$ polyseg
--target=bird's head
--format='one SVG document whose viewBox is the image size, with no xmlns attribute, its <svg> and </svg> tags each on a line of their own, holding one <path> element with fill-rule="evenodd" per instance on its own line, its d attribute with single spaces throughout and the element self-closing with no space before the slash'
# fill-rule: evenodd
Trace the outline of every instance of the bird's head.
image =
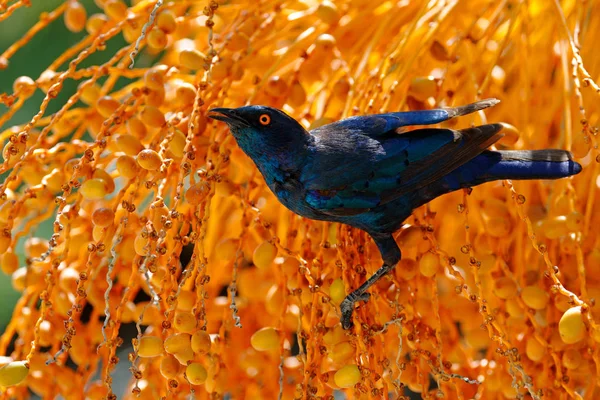
<svg viewBox="0 0 600 400">
<path fill-rule="evenodd" d="M 227 123 L 231 132 L 242 149 L 255 161 L 260 161 L 256 158 L 282 158 L 303 150 L 310 136 L 302 126 L 294 119 L 278 109 L 266 106 L 253 105 L 236 108 L 214 108 L 209 111 L 209 117 Z"/>
</svg>

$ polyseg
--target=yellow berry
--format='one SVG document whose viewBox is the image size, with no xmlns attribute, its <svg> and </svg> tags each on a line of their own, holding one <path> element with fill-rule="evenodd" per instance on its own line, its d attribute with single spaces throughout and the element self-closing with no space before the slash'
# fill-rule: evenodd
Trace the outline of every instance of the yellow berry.
<svg viewBox="0 0 600 400">
<path fill-rule="evenodd" d="M 408 90 L 408 94 L 413 97 L 419 101 L 424 102 L 430 97 L 435 97 L 437 93 L 438 87 L 438 83 L 433 77 L 429 76 L 427 77 L 419 77 L 413 78 L 411 82 Z"/>
<path fill-rule="evenodd" d="M 195 330 L 197 323 L 196 317 L 191 312 L 185 311 L 177 311 L 174 316 L 173 325 L 179 332 L 187 333 L 191 333 Z"/>
<path fill-rule="evenodd" d="M 87 20 L 87 13 L 85 9 L 79 2 L 75 1 L 69 1 L 66 8 L 64 16 L 65 26 L 72 32 L 76 33 L 81 31 L 85 28 Z"/>
<path fill-rule="evenodd" d="M 147 256 L 150 250 L 149 247 L 149 241 L 147 237 L 144 237 L 144 236 L 141 232 L 136 235 L 134 242 L 134 249 L 137 254 L 141 256 Z"/>
<path fill-rule="evenodd" d="M 271 96 L 276 97 L 281 97 L 285 95 L 287 91 L 287 85 L 285 81 L 278 76 L 274 76 L 269 79 L 265 87 L 265 92 Z"/>
<path fill-rule="evenodd" d="M 118 21 L 126 18 L 128 9 L 125 3 L 120 0 L 107 0 L 104 5 L 104 10 L 106 15 L 110 18 Z"/>
<path fill-rule="evenodd" d="M 155 357 L 161 355 L 163 351 L 163 342 L 161 338 L 156 336 L 144 336 L 139 339 L 138 353 L 139 357 L 146 357 L 144 358 Z"/>
<path fill-rule="evenodd" d="M 96 200 L 103 199 L 107 194 L 107 189 L 105 180 L 95 178 L 84 181 L 80 188 L 80 192 L 85 199 L 90 200 Z"/>
<path fill-rule="evenodd" d="M 24 381 L 27 376 L 29 372 L 29 366 L 26 361 L 13 361 L 0 368 L 0 387 L 8 387 L 17 385 Z"/>
<path fill-rule="evenodd" d="M 290 94 L 288 98 L 288 104 L 295 108 L 302 106 L 306 100 L 306 91 L 298 80 L 292 83 Z"/>
<path fill-rule="evenodd" d="M 96 179 L 100 179 L 104 181 L 107 193 L 111 193 L 116 189 L 115 184 L 113 179 L 111 175 L 103 169 L 98 168 L 93 171 L 92 177 Z"/>
<path fill-rule="evenodd" d="M 565 215 L 547 219 L 543 222 L 542 229 L 543 234 L 549 239 L 556 239 L 560 237 L 568 234 L 567 218 Z"/>
<path fill-rule="evenodd" d="M 341 388 L 349 388 L 354 386 L 361 381 L 362 376 L 358 366 L 354 365 L 346 365 L 337 371 L 334 376 L 334 380 L 336 385 Z"/>
<path fill-rule="evenodd" d="M 145 148 L 137 137 L 129 134 L 124 134 L 122 135 L 117 135 L 115 138 L 115 142 L 118 149 L 126 154 L 130 156 L 135 156 Z"/>
<path fill-rule="evenodd" d="M 524 303 L 529 307 L 536 310 L 540 310 L 545 308 L 549 300 L 549 296 L 547 292 L 537 286 L 528 286 L 523 289 L 521 293 L 521 297 Z"/>
<path fill-rule="evenodd" d="M 334 345 L 329 355 L 329 356 L 335 363 L 340 364 L 348 362 L 352 358 L 356 351 L 355 347 L 351 343 L 347 341 L 343 341 L 335 344 Z"/>
<path fill-rule="evenodd" d="M 149 149 L 145 149 L 138 153 L 137 158 L 137 162 L 139 166 L 147 170 L 154 171 L 159 169 L 162 165 L 162 159 L 160 155 L 156 151 Z"/>
<path fill-rule="evenodd" d="M 164 31 L 154 26 L 148 33 L 146 38 L 148 46 L 152 49 L 159 51 L 163 50 L 166 46 L 168 42 L 168 37 Z"/>
<path fill-rule="evenodd" d="M 142 111 L 140 117 L 142 121 L 147 125 L 153 127 L 158 128 L 162 127 L 165 123 L 165 118 L 163 113 L 156 107 L 150 106 L 146 106 Z"/>
<path fill-rule="evenodd" d="M 199 362 L 195 362 L 188 365 L 185 373 L 188 380 L 192 385 L 199 385 L 203 384 L 206 380 L 208 375 L 206 370 Z"/>
<path fill-rule="evenodd" d="M 584 217 L 580 212 L 574 211 L 566 216 L 566 224 L 569 231 L 573 232 L 577 232 L 581 231 L 583 227 Z"/>
<path fill-rule="evenodd" d="M 174 356 L 166 354 L 168 355 L 164 355 L 161 361 L 159 369 L 164 378 L 169 379 L 174 379 L 179 373 L 181 369 L 181 365 L 177 359 Z"/>
<path fill-rule="evenodd" d="M 526 354 L 529 359 L 535 362 L 541 361 L 546 353 L 546 347 L 542 344 L 534 337 L 528 337 L 526 344 Z"/>
<path fill-rule="evenodd" d="M 13 84 L 13 92 L 23 97 L 29 97 L 34 93 L 36 89 L 36 85 L 33 79 L 28 76 L 21 76 L 16 79 Z"/>
<path fill-rule="evenodd" d="M 136 159 L 127 155 L 123 155 L 125 156 L 121 156 L 117 159 L 116 166 L 117 170 L 119 173 L 119 175 L 127 179 L 132 179 L 138 176 L 140 170 L 139 166 L 136 161 Z"/>
<path fill-rule="evenodd" d="M 340 16 L 337 6 L 332 2 L 328 0 L 323 0 L 319 5 L 316 11 L 317 17 L 327 24 L 335 24 L 339 20 Z"/>
<path fill-rule="evenodd" d="M 187 333 L 176 333 L 166 338 L 164 342 L 164 347 L 166 351 L 170 354 L 175 354 L 183 351 L 188 348 L 191 348 L 191 335 Z"/>
<path fill-rule="evenodd" d="M 191 340 L 191 346 L 194 352 L 200 354 L 208 353 L 211 348 L 211 340 L 210 336 L 207 332 L 202 330 L 198 330 L 192 335 Z"/>
<path fill-rule="evenodd" d="M 98 112 L 102 117 L 107 118 L 111 117 L 115 112 L 121 104 L 120 102 L 113 98 L 109 96 L 103 96 L 97 100 L 96 104 L 96 108 Z"/>
<path fill-rule="evenodd" d="M 177 28 L 176 15 L 170 10 L 164 10 L 157 16 L 156 21 L 157 27 L 161 29 L 164 32 L 168 34 L 175 32 Z"/>
<path fill-rule="evenodd" d="M 176 90 L 176 98 L 175 100 L 177 105 L 184 107 L 192 106 L 195 100 L 196 94 L 196 88 L 192 84 L 185 82 L 180 82 Z"/>
<path fill-rule="evenodd" d="M 85 27 L 87 32 L 91 35 L 96 35 L 101 32 L 103 28 L 108 21 L 107 15 L 99 13 L 98 14 L 94 14 L 90 16 L 87 21 Z"/>
<path fill-rule="evenodd" d="M 517 296 L 517 287 L 515 282 L 511 279 L 507 277 L 501 277 L 496 279 L 494 283 L 494 294 L 498 297 L 502 299 L 508 299 Z"/>
<path fill-rule="evenodd" d="M 147 134 L 147 129 L 143 122 L 139 118 L 131 117 L 127 122 L 126 127 L 129 134 L 134 136 L 140 139 L 144 139 Z"/>
<path fill-rule="evenodd" d="M 251 337 L 250 341 L 253 348 L 258 351 L 267 351 L 277 349 L 279 346 L 279 341 L 280 341 L 278 333 L 276 329 L 271 327 L 265 327 L 255 332 Z"/>
<path fill-rule="evenodd" d="M 253 257 L 253 261 L 255 266 L 260 269 L 266 269 L 272 266 L 272 262 L 273 263 L 277 254 L 277 250 L 275 246 L 268 241 L 264 241 L 254 250 Z"/>
<path fill-rule="evenodd" d="M 340 304 L 346 296 L 346 293 L 344 284 L 343 279 L 339 278 L 334 280 L 330 286 L 329 291 L 329 295 L 334 304 Z"/>
<path fill-rule="evenodd" d="M 178 360 L 181 365 L 187 365 L 190 360 L 191 362 L 194 358 L 194 353 L 191 347 L 189 345 L 180 351 L 173 354 L 174 357 Z"/>
<path fill-rule="evenodd" d="M 206 56 L 198 50 L 192 49 L 187 49 L 189 50 L 184 50 L 180 52 L 179 57 L 179 61 L 181 65 L 187 68 L 194 70 L 201 69 L 204 65 Z"/>
<path fill-rule="evenodd" d="M 431 277 L 435 275 L 438 271 L 440 266 L 439 257 L 438 255 L 428 252 L 423 255 L 419 262 L 419 269 L 422 275 L 426 277 Z"/>
<path fill-rule="evenodd" d="M 560 336 L 563 342 L 567 344 L 574 344 L 584 339 L 586 331 L 585 325 L 583 319 L 582 311 L 580 306 L 576 306 L 571 308 L 564 313 L 559 322 L 558 328 Z"/>
</svg>

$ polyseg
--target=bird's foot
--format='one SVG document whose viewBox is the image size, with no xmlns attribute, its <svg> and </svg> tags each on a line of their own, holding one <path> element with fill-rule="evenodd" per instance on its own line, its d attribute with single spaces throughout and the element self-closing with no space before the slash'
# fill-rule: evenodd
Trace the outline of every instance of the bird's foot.
<svg viewBox="0 0 600 400">
<path fill-rule="evenodd" d="M 367 302 L 370 298 L 370 294 L 366 293 L 356 294 L 353 292 L 348 295 L 340 304 L 341 315 L 342 313 L 341 320 L 342 327 L 345 331 L 349 329 L 353 326 L 352 319 L 352 314 L 354 310 L 354 304 L 359 301 Z"/>
</svg>

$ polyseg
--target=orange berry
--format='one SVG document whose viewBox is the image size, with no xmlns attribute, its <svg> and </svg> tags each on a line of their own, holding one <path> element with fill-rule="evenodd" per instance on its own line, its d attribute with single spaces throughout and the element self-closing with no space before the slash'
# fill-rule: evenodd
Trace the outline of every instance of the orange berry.
<svg viewBox="0 0 600 400">
<path fill-rule="evenodd" d="M 549 294 L 541 288 L 537 286 L 528 286 L 523 288 L 521 292 L 521 297 L 524 303 L 529 307 L 536 310 L 540 310 L 545 308 L 549 300 Z"/>
<path fill-rule="evenodd" d="M 528 358 L 533 361 L 537 362 L 541 361 L 544 357 L 546 353 L 546 347 L 536 339 L 533 337 L 528 337 L 526 344 L 526 353 Z"/>
<path fill-rule="evenodd" d="M 132 179 L 138 176 L 140 168 L 137 163 L 135 158 L 127 155 L 123 155 L 125 156 L 121 156 L 117 159 L 116 166 L 117 170 L 121 176 L 127 179 Z"/>
<path fill-rule="evenodd" d="M 165 119 L 164 115 L 158 108 L 151 106 L 146 106 L 142 111 L 140 117 L 143 123 L 151 127 L 160 128 L 165 124 Z"/>
<path fill-rule="evenodd" d="M 182 352 L 189 348 L 191 349 L 191 335 L 187 333 L 176 333 L 171 335 L 165 339 L 164 343 L 164 347 L 166 351 L 170 354 L 174 355 L 174 354 Z"/>
<path fill-rule="evenodd" d="M 162 165 L 162 159 L 159 154 L 155 151 L 150 149 L 146 149 L 137 154 L 137 162 L 139 166 L 147 170 L 154 171 L 158 170 Z"/>
<path fill-rule="evenodd" d="M 334 344 L 329 356 L 336 364 L 342 364 L 348 361 L 352 358 L 356 351 L 355 347 L 351 343 L 347 341 L 343 341 L 338 343 Z"/>
<path fill-rule="evenodd" d="M 210 336 L 207 332 L 202 330 L 198 330 L 192 335 L 191 340 L 191 346 L 194 352 L 200 354 L 208 353 L 211 348 L 211 340 Z"/>
<path fill-rule="evenodd" d="M 206 381 L 208 374 L 205 368 L 199 362 L 194 362 L 187 366 L 185 374 L 189 382 L 193 385 L 201 385 Z"/>
<path fill-rule="evenodd" d="M 79 2 L 75 1 L 69 1 L 66 8 L 64 16 L 65 26 L 72 32 L 76 33 L 81 31 L 85 28 L 87 20 L 87 14 L 86 10 Z"/>
<path fill-rule="evenodd" d="M 156 27 L 154 27 L 148 32 L 146 37 L 148 46 L 152 49 L 157 51 L 161 51 L 167 46 L 168 40 L 166 33 L 162 30 Z"/>
<path fill-rule="evenodd" d="M 135 237 L 134 244 L 134 249 L 137 254 L 141 256 L 147 256 L 150 250 L 149 247 L 149 242 L 148 238 L 143 236 L 141 232 Z"/>
<path fill-rule="evenodd" d="M 171 355 L 164 355 L 161 361 L 159 369 L 162 375 L 167 379 L 174 379 L 178 375 L 181 370 L 181 365 L 175 357 Z"/>
<path fill-rule="evenodd" d="M 93 14 L 88 19 L 85 27 L 87 32 L 91 35 L 96 35 L 102 31 L 105 25 L 108 21 L 108 17 L 104 14 Z"/>
<path fill-rule="evenodd" d="M 157 27 L 163 31 L 168 34 L 175 32 L 177 28 L 176 15 L 170 10 L 164 10 L 158 15 L 156 19 L 156 23 Z"/>
<path fill-rule="evenodd" d="M 108 172 L 107 173 L 104 169 L 98 168 L 93 172 L 92 177 L 96 179 L 100 179 L 104 181 L 106 186 L 106 190 L 108 194 L 114 192 L 115 188 L 115 184 L 113 179 Z"/>
<path fill-rule="evenodd" d="M 75 293 L 77 289 L 78 281 L 80 277 L 79 273 L 76 269 L 71 267 L 67 267 L 60 272 L 58 283 L 60 288 L 65 292 L 70 293 Z"/>
<path fill-rule="evenodd" d="M 109 96 L 103 96 L 97 100 L 96 104 L 96 108 L 100 115 L 106 118 L 111 117 L 121 104 L 120 102 Z"/>
<path fill-rule="evenodd" d="M 164 80 L 165 68 L 161 68 L 161 66 L 155 67 L 148 70 L 144 75 L 144 82 L 147 87 L 151 89 L 158 90 L 164 89 L 164 84 L 165 84 Z"/>
<path fill-rule="evenodd" d="M 197 325 L 197 321 L 195 316 L 191 312 L 185 311 L 177 311 L 174 317 L 173 324 L 174 328 L 180 332 L 187 333 L 192 333 L 195 329 Z"/>
<path fill-rule="evenodd" d="M 22 97 L 29 97 L 34 93 L 36 89 L 36 85 L 33 79 L 28 76 L 21 76 L 16 79 L 13 84 L 13 92 L 20 95 Z"/>
<path fill-rule="evenodd" d="M 17 255 L 12 252 L 5 252 L 0 259 L 0 268 L 6 275 L 10 275 L 16 271 L 19 267 L 19 259 Z"/>
<path fill-rule="evenodd" d="M 187 190 L 185 194 L 185 200 L 191 205 L 195 206 L 199 205 L 208 194 L 209 188 L 207 184 L 203 182 L 201 182 L 194 185 Z"/>
<path fill-rule="evenodd" d="M 92 214 L 92 222 L 97 226 L 104 227 L 108 227 L 113 223 L 115 215 L 111 209 L 105 208 L 97 208 Z"/>
<path fill-rule="evenodd" d="M 437 81 L 433 77 L 429 76 L 427 77 L 419 77 L 413 78 L 411 82 L 408 90 L 408 94 L 413 97 L 419 101 L 424 102 L 430 97 L 435 97 L 437 93 L 438 87 Z"/>
<path fill-rule="evenodd" d="M 127 132 L 131 135 L 136 137 L 139 139 L 144 139 L 147 134 L 147 129 L 143 122 L 139 118 L 131 117 L 127 122 L 126 126 L 127 128 Z"/>
<path fill-rule="evenodd" d="M 190 69 L 194 70 L 201 69 L 204 65 L 206 56 L 198 50 L 192 49 L 187 49 L 189 50 L 184 50 L 180 52 L 179 57 L 179 63 L 183 66 Z"/>
<path fill-rule="evenodd" d="M 285 95 L 287 91 L 288 87 L 286 82 L 278 76 L 274 76 L 269 79 L 265 87 L 265 92 L 270 95 L 274 97 L 281 97 Z"/>
<path fill-rule="evenodd" d="M 104 10 L 107 16 L 112 19 L 118 21 L 123 20 L 127 16 L 128 8 L 125 3 L 120 0 L 107 0 L 104 5 Z"/>
<path fill-rule="evenodd" d="M 176 96 L 175 100 L 178 105 L 183 107 L 192 106 L 195 100 L 196 94 L 196 88 L 192 84 L 185 82 L 180 82 L 177 86 L 176 92 Z"/>
<path fill-rule="evenodd" d="M 494 294 L 498 297 L 502 299 L 508 299 L 517 296 L 517 287 L 515 282 L 511 279 L 507 277 L 502 277 L 495 280 L 494 285 Z"/>
<path fill-rule="evenodd" d="M 306 99 L 306 92 L 302 85 L 301 85 L 299 81 L 296 81 L 292 84 L 290 94 L 288 98 L 288 104 L 294 108 L 301 107 L 305 103 Z"/>
<path fill-rule="evenodd" d="M 562 362 L 564 366 L 568 369 L 572 370 L 576 370 L 580 366 L 583 359 L 580 350 L 572 348 L 565 350 L 562 356 Z"/>
<path fill-rule="evenodd" d="M 135 156 L 145 148 L 137 137 L 129 134 L 124 134 L 122 135 L 117 135 L 115 138 L 115 142 L 119 150 L 130 156 Z"/>
<path fill-rule="evenodd" d="M 435 254 L 429 252 L 424 254 L 421 258 L 419 262 L 419 269 L 422 275 L 426 277 L 431 277 L 435 275 L 438 271 L 440 266 L 439 256 Z"/>
<path fill-rule="evenodd" d="M 181 131 L 176 129 L 171 140 L 169 143 L 169 149 L 175 158 L 180 159 L 183 157 L 186 143 L 186 137 Z"/>
</svg>

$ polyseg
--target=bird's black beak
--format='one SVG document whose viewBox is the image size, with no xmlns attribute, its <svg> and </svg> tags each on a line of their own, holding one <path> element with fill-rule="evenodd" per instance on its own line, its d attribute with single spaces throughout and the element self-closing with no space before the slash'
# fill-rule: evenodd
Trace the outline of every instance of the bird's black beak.
<svg viewBox="0 0 600 400">
<path fill-rule="evenodd" d="M 244 118 L 240 116 L 238 112 L 234 109 L 228 108 L 214 108 L 209 111 L 208 117 L 217 120 L 225 122 L 231 126 L 247 126 L 249 125 Z"/>
</svg>

